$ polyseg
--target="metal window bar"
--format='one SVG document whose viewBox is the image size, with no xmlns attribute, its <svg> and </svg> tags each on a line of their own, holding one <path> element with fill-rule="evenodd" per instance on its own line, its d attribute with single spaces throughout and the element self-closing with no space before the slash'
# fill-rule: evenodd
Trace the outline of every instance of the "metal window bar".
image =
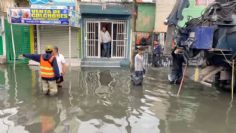
<svg viewBox="0 0 236 133">
<path fill-rule="evenodd" d="M 117 32 L 113 34 L 116 34 L 116 38 L 114 39 L 113 37 L 113 44 L 115 44 L 115 47 L 113 47 L 113 57 L 121 58 L 125 57 L 125 50 L 127 35 L 126 25 L 126 21 L 117 21 L 113 23 L 113 27 L 115 24 L 116 31 Z"/>
<path fill-rule="evenodd" d="M 98 28 L 97 30 L 98 24 L 97 22 L 89 22 L 88 20 L 86 27 L 87 25 L 86 30 L 86 47 L 87 51 L 86 49 L 87 53 L 86 56 L 90 58 L 91 57 L 98 57 L 98 38 L 95 37 L 97 37 L 96 34 L 98 34 Z"/>
</svg>

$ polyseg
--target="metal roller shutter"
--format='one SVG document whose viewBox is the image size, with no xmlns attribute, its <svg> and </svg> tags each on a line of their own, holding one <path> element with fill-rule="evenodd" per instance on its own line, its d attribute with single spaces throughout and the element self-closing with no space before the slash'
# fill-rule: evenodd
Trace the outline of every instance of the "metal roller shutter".
<svg viewBox="0 0 236 133">
<path fill-rule="evenodd" d="M 45 46 L 49 45 L 53 45 L 58 46 L 59 50 L 59 52 L 65 56 L 67 59 L 69 56 L 69 27 L 61 26 L 40 26 L 40 39 L 41 51 L 43 51 L 45 47 Z M 72 28 L 72 35 L 71 33 L 72 41 L 72 58 L 77 58 L 79 54 L 78 51 L 78 39 L 77 32 L 78 34 L 78 29 L 74 28 Z"/>
</svg>

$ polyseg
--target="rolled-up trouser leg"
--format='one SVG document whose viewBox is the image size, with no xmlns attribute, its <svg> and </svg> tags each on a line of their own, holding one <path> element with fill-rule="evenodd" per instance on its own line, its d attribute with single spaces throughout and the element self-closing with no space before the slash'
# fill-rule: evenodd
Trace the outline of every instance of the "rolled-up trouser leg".
<svg viewBox="0 0 236 133">
<path fill-rule="evenodd" d="M 53 96 L 53 95 L 57 94 L 58 90 L 57 84 L 55 80 L 53 81 L 48 81 L 49 85 L 49 94 Z"/>
<path fill-rule="evenodd" d="M 49 84 L 47 80 L 41 80 L 42 84 L 42 88 L 43 94 L 47 95 L 49 91 Z"/>
</svg>

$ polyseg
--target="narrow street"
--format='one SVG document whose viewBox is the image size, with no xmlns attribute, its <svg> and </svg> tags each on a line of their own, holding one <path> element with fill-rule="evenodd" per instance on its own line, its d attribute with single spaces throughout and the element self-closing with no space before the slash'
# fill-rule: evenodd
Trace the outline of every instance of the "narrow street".
<svg viewBox="0 0 236 133">
<path fill-rule="evenodd" d="M 0 133 L 236 133 L 236 44 L 236 0 L 0 0 Z"/>
<path fill-rule="evenodd" d="M 47 97 L 41 93 L 39 84 L 38 71 L 21 64 L 16 66 L 15 71 L 11 65 L 0 67 L 0 125 L 1 133 L 9 132 L 10 133 L 26 133 L 30 132 L 35 133 L 53 132 L 58 133 L 233 133 L 236 129 L 235 100 L 230 106 L 230 93 L 218 91 L 213 88 L 208 88 L 199 84 L 189 81 L 185 82 L 182 92 L 180 97 L 176 97 L 178 86 L 168 84 L 167 77 L 168 68 L 150 68 L 144 78 L 144 82 L 142 87 L 131 86 L 130 77 L 130 71 L 127 69 L 94 69 L 96 68 L 84 69 L 74 68 L 66 75 L 64 84 L 57 96 L 53 97 Z"/>
</svg>

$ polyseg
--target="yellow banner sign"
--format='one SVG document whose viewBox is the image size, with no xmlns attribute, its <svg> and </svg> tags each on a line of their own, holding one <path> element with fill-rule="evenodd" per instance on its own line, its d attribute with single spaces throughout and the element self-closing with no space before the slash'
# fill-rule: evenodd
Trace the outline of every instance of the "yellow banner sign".
<svg viewBox="0 0 236 133">
<path fill-rule="evenodd" d="M 31 9 L 31 16 L 33 20 L 53 20 L 64 19 L 68 19 L 68 10 L 64 10 L 54 9 L 55 10 L 49 9 Z"/>
</svg>

